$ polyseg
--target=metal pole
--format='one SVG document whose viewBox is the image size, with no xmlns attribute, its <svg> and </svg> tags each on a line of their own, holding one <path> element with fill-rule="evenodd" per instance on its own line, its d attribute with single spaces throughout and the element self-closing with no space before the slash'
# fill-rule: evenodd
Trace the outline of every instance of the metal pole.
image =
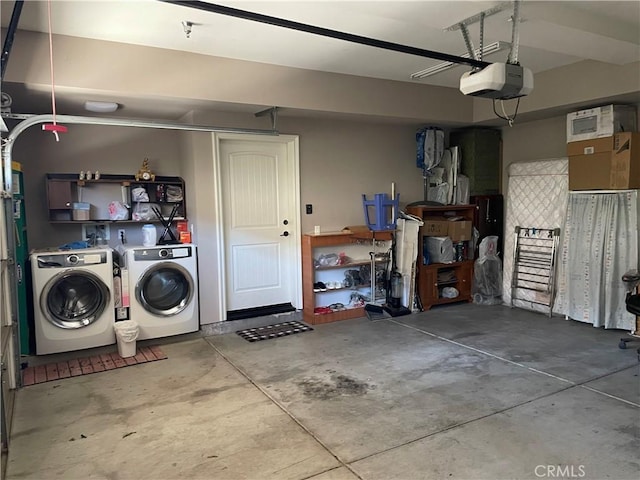
<svg viewBox="0 0 640 480">
<path fill-rule="evenodd" d="M 222 127 L 164 122 L 130 119 L 125 119 L 56 115 L 56 122 L 63 124 L 76 124 L 149 128 L 176 130 L 231 133 L 265 135 L 279 135 L 278 130 L 268 130 Z M 53 122 L 54 117 L 50 114 L 40 115 L 24 115 L 10 114 L 3 117 L 23 120 L 10 133 L 2 145 L 2 156 L 4 163 L 4 189 L 9 195 L 12 190 L 11 162 L 13 145 L 17 137 L 29 127 L 39 124 Z"/>
<path fill-rule="evenodd" d="M 15 3 L 10 22 L 6 35 L 1 58 L 1 77 L 3 81 L 6 68 L 13 43 L 14 36 L 16 31 L 24 1 L 22 0 L 17 0 Z"/>
</svg>

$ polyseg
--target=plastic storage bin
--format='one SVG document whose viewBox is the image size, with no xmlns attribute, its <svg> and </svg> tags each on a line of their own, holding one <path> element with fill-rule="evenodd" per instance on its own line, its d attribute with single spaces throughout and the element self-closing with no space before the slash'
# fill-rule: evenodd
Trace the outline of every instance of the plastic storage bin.
<svg viewBox="0 0 640 480">
<path fill-rule="evenodd" d="M 78 203 L 73 203 L 73 211 L 72 215 L 73 220 L 90 220 L 91 214 L 90 216 L 90 212 L 91 204 L 89 203 L 80 202 Z"/>
</svg>

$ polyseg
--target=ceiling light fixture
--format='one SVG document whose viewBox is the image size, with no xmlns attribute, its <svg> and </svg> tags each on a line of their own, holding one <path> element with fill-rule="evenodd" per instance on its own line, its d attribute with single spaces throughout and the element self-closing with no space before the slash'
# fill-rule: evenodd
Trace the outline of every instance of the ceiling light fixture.
<svg viewBox="0 0 640 480">
<path fill-rule="evenodd" d="M 119 104 L 114 102 L 89 101 L 86 101 L 84 105 L 85 110 L 93 112 L 102 113 L 108 113 L 115 112 L 119 108 Z"/>
<path fill-rule="evenodd" d="M 445 71 L 461 65 L 451 62 L 444 62 L 410 75 L 410 79 L 422 79 Z M 476 58 L 482 58 L 486 55 L 498 52 L 506 49 L 510 47 L 510 43 L 500 41 L 496 41 L 485 46 L 481 49 L 475 49 Z M 469 54 L 466 53 L 459 56 L 466 58 L 470 58 Z"/>
</svg>

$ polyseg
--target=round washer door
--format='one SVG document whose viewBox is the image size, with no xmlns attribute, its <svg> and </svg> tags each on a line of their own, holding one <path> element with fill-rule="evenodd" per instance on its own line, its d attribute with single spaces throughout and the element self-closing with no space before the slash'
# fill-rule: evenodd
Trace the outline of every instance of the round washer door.
<svg viewBox="0 0 640 480">
<path fill-rule="evenodd" d="M 67 270 L 56 275 L 49 280 L 43 289 L 40 296 L 40 308 L 46 319 L 52 324 L 60 328 L 69 329 L 83 328 L 90 325 L 101 317 L 110 299 L 110 292 L 109 288 L 102 279 L 90 271 L 78 270 Z"/>
<path fill-rule="evenodd" d="M 155 315 L 169 317 L 180 313 L 189 305 L 194 294 L 194 282 L 192 276 L 185 268 L 178 264 L 170 262 L 161 262 L 147 269 L 137 282 L 135 292 L 137 300 L 145 310 Z"/>
</svg>

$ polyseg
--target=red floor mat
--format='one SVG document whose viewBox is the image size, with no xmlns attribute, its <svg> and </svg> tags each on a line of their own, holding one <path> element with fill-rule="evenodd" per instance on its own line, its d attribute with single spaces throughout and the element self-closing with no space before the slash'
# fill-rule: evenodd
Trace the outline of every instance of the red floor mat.
<svg viewBox="0 0 640 480">
<path fill-rule="evenodd" d="M 136 356 L 125 358 L 120 357 L 118 353 L 110 353 L 80 358 L 72 360 L 25 368 L 22 372 L 23 386 L 28 386 L 45 382 L 116 369 L 133 365 L 166 359 L 167 357 L 158 346 L 139 347 Z"/>
</svg>

